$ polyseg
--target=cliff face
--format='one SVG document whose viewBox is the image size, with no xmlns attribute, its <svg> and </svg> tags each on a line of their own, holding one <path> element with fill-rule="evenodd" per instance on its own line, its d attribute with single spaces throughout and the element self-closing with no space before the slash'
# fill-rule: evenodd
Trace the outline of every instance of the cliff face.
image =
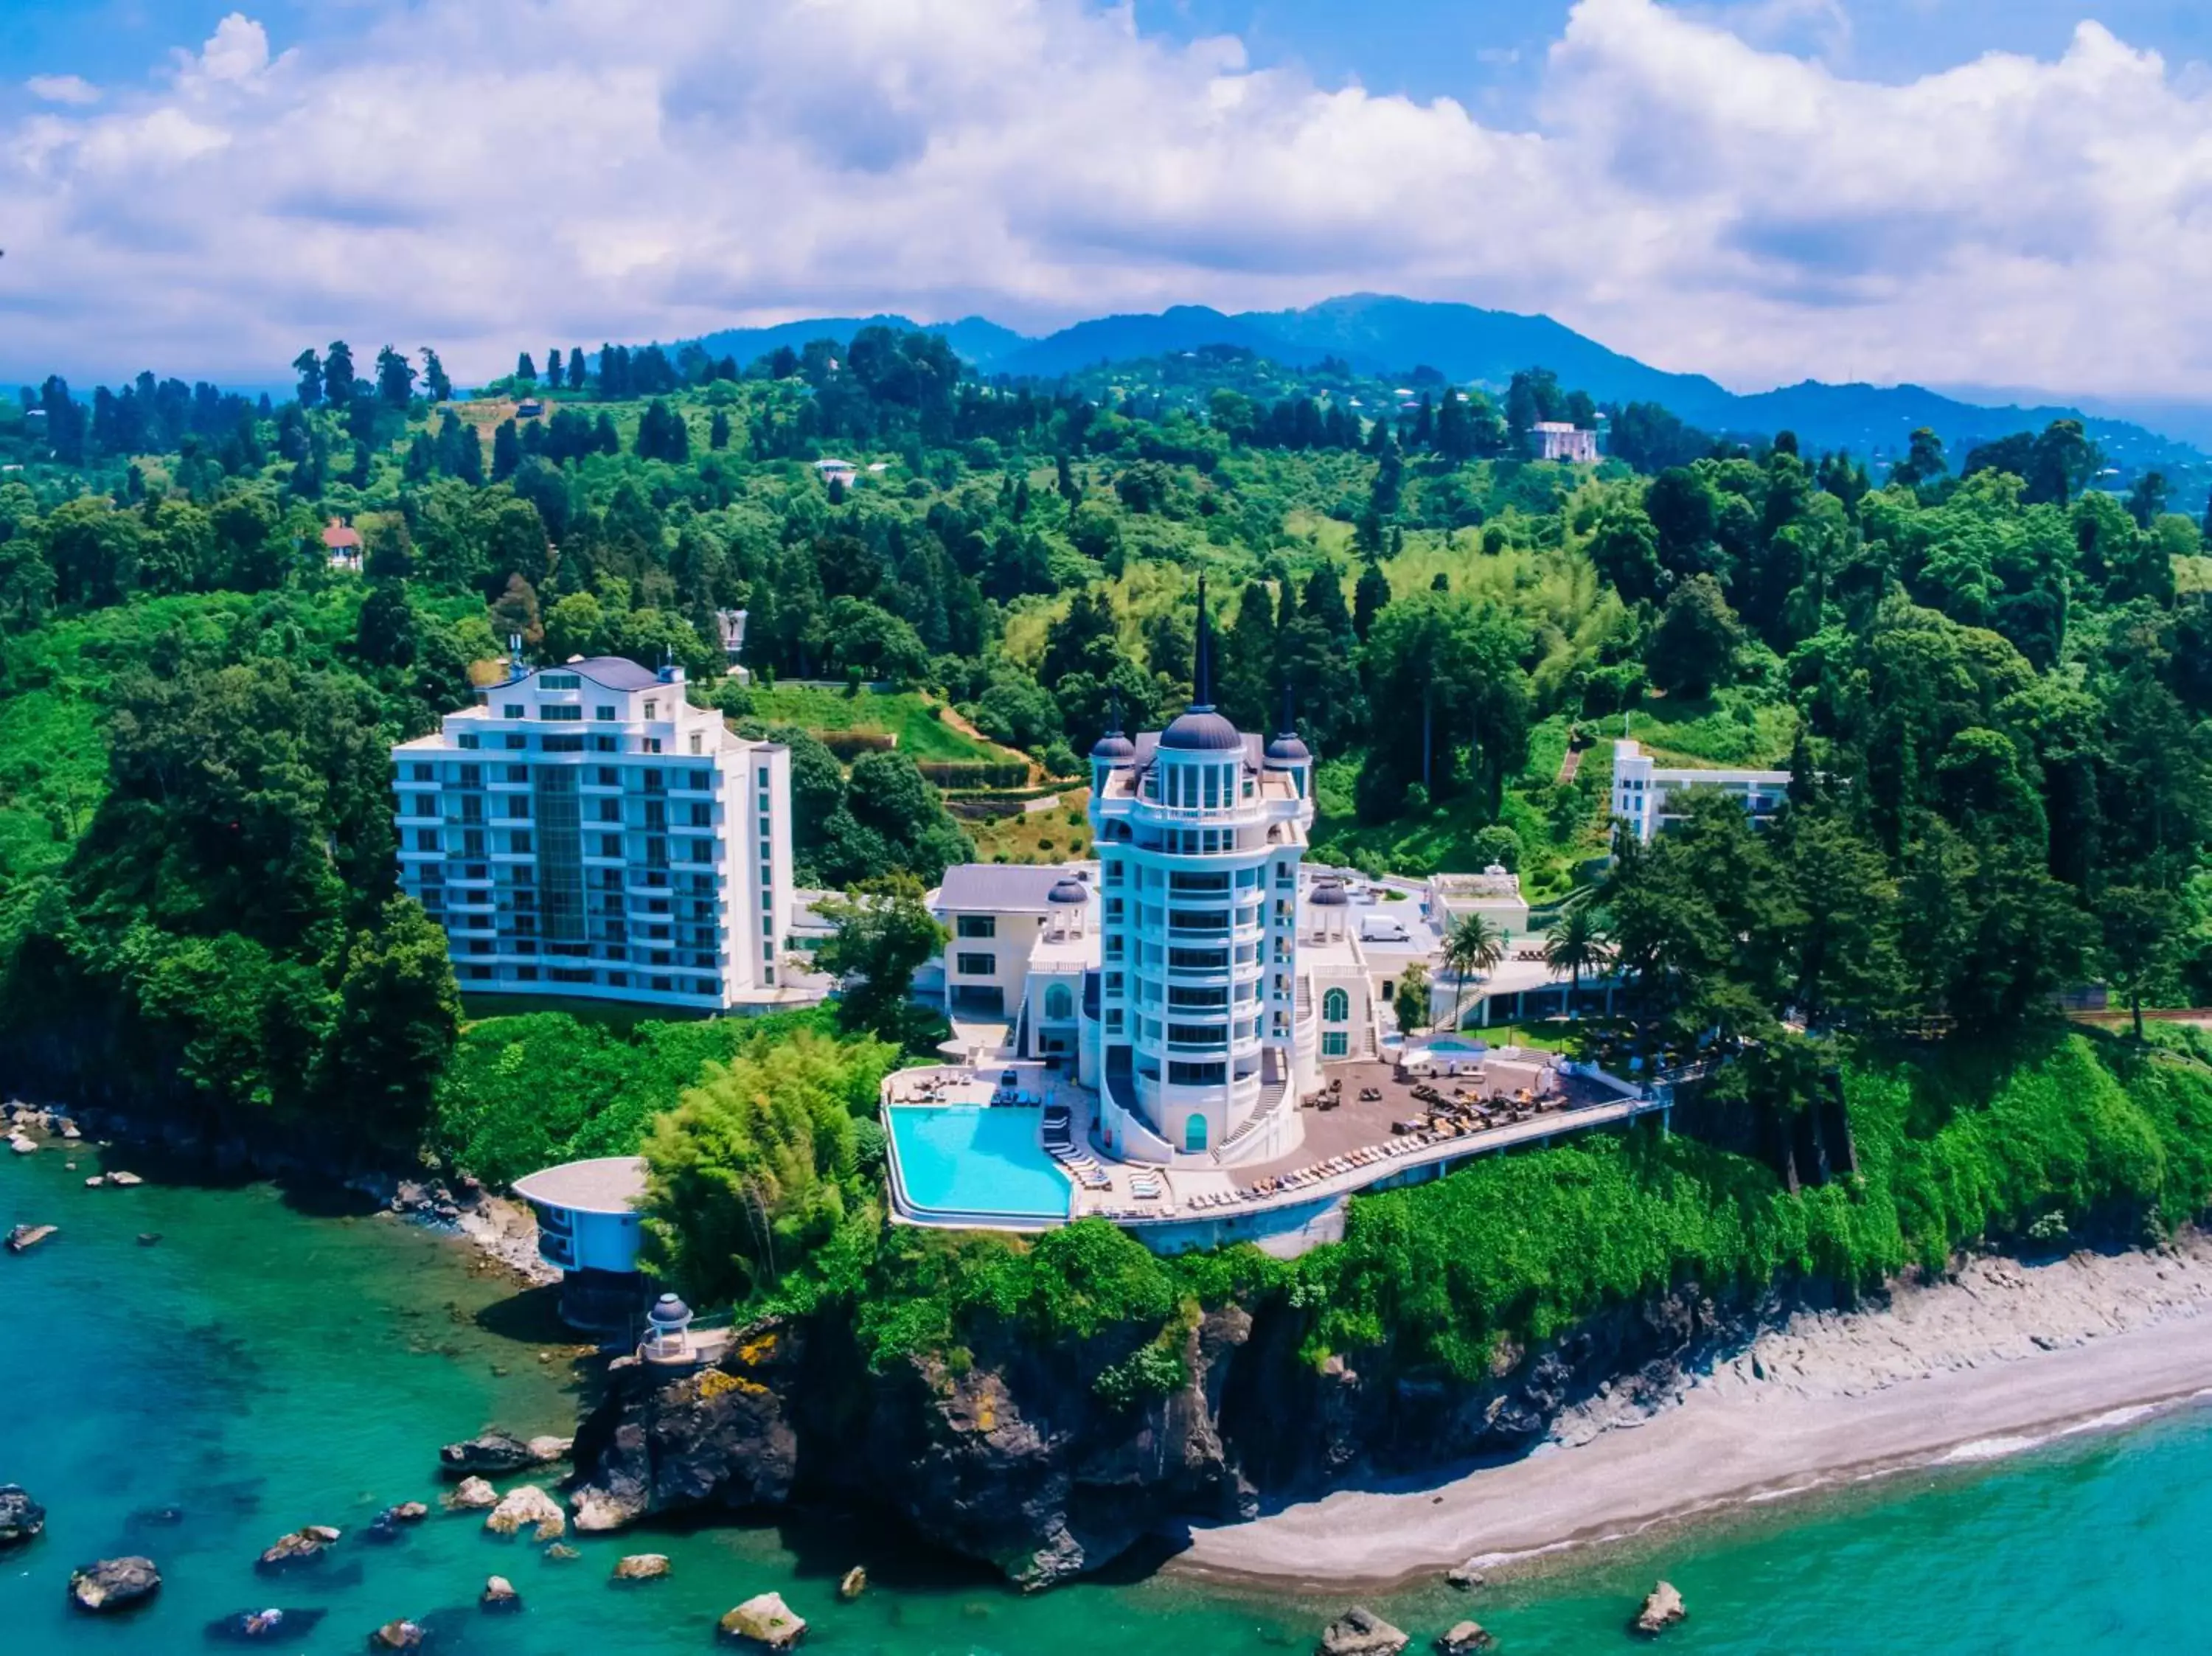
<svg viewBox="0 0 2212 1656">
<path fill-rule="evenodd" d="M 1259 1319 L 1235 1306 L 1208 1313 L 1182 1336 L 1182 1384 L 1128 1401 L 1099 1379 L 1142 1343 L 1123 1333 L 1047 1346 L 1006 1328 L 957 1360 L 904 1360 L 870 1371 L 840 1325 L 826 1319 L 763 1323 L 741 1333 L 715 1365 L 674 1378 L 626 1361 L 576 1438 L 574 1497 L 581 1529 L 614 1528 L 650 1514 L 715 1507 L 758 1510 L 802 1499 L 894 1512 L 933 1543 L 989 1562 L 1021 1585 L 1042 1587 L 1105 1564 L 1146 1535 L 1183 1522 L 1252 1516 L 1263 1500 L 1313 1494 L 1353 1476 L 1409 1472 L 1530 1447 L 1570 1404 L 1601 1396 L 1627 1412 L 1664 1400 L 1717 1346 L 1742 1338 L 1754 1321 L 1752 1307 L 1711 1300 L 1692 1285 L 1648 1306 L 1607 1313 L 1536 1351 L 1503 1354 L 1496 1377 L 1479 1385 L 1381 1376 L 1388 1355 L 1372 1354 L 1373 1379 L 1341 1357 L 1316 1370 L 1296 1361 L 1302 1328 L 1295 1313 L 1274 1311 Z"/>
</svg>

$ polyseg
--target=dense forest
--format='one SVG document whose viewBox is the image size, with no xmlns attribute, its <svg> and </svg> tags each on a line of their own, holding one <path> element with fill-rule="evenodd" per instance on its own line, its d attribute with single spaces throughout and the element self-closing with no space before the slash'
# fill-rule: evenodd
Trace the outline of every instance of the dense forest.
<svg viewBox="0 0 2212 1656">
<path fill-rule="evenodd" d="M 891 1048 L 834 1014 L 703 1034 L 588 1026 L 558 1012 L 465 1022 L 435 926 L 394 892 L 387 748 L 460 704 L 516 635 L 538 660 L 603 652 L 684 663 L 699 700 L 791 743 L 804 881 L 932 881 L 981 837 L 946 804 L 966 779 L 906 744 L 857 752 L 805 708 L 838 701 L 938 708 L 1069 783 L 1115 708 L 1133 725 L 1168 717 L 1188 697 L 1198 579 L 1217 596 L 1218 701 L 1247 728 L 1273 728 L 1286 702 L 1321 759 L 1316 855 L 1387 873 L 1504 863 L 1630 972 L 1638 1037 L 1732 1054 L 1723 1083 L 1771 1108 L 1794 1108 L 1838 1058 L 1870 1062 L 1905 1034 L 1992 1053 L 2045 1040 L 2055 995 L 2098 980 L 2132 1003 L 2207 999 L 2203 860 L 2212 820 L 2212 561 L 2154 473 L 2108 494 L 2095 448 L 2069 421 L 1950 456 L 1927 434 L 1881 479 L 1850 456 L 1717 440 L 1648 403 L 1605 408 L 1534 367 L 1491 393 L 1413 367 L 1393 382 L 1219 348 L 1033 384 L 979 378 L 933 336 L 873 328 L 743 364 L 693 349 L 557 347 L 463 399 L 433 352 L 303 350 L 282 402 L 146 376 L 85 401 L 55 378 L 0 410 L 0 1078 L 22 1089 L 280 1125 L 377 1156 L 422 1145 L 498 1177 L 568 1151 L 653 1145 L 665 1254 L 686 1281 L 720 1295 L 827 1292 L 873 1257 L 879 1148 L 865 1105 Z M 1663 761 L 1791 765 L 1799 784 L 1771 829 L 1711 804 L 1652 846 L 1607 860 L 1608 737 L 1630 731 Z M 1392 1225 L 1463 1225 L 1466 1192 L 1556 1175 L 1720 1201 L 1754 1169 L 1635 1147 L 1547 1152 L 1375 1203 Z M 767 1167 L 782 1240 L 771 1281 L 714 1197 L 715 1168 Z M 2144 1198 L 2168 1217 L 2203 1199 L 2191 1113 L 2161 1113 L 2172 1178 Z M 1366 1223 L 1309 1266 L 1387 1319 Z M 1596 466 L 1534 458 L 1540 421 L 1604 430 Z M 716 610 L 746 610 L 750 687 L 721 677 Z M 1901 1147 L 1941 1129 L 1873 1081 Z M 1978 1233 L 1948 1218 L 1913 1234 L 1950 1246 Z M 2034 1218 L 2013 1192 L 1977 1210 Z"/>
</svg>

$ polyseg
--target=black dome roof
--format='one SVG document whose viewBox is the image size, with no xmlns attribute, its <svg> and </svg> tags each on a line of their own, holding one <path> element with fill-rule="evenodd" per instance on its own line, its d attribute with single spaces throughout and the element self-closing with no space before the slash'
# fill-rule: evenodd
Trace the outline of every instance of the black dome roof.
<svg viewBox="0 0 2212 1656">
<path fill-rule="evenodd" d="M 1069 904 L 1087 903 L 1090 899 L 1090 889 L 1085 883 L 1071 876 L 1057 881 L 1048 892 L 1048 902 L 1054 904 Z"/>
<path fill-rule="evenodd" d="M 1264 750 L 1264 758 L 1268 761 L 1285 762 L 1304 762 L 1311 760 L 1310 751 L 1302 739 L 1293 732 L 1285 732 L 1270 738 Z"/>
<path fill-rule="evenodd" d="M 1310 894 L 1310 901 L 1317 906 L 1347 906 L 1349 901 L 1348 895 L 1340 883 L 1333 881 L 1322 881 L 1316 883 Z"/>
<path fill-rule="evenodd" d="M 1160 735 L 1158 744 L 1161 749 L 1176 751 L 1224 752 L 1241 750 L 1244 738 L 1230 720 L 1210 707 L 1193 707 L 1173 720 Z"/>
<path fill-rule="evenodd" d="M 1102 736 L 1090 751 L 1091 758 L 1119 760 L 1133 758 L 1136 748 L 1127 737 L 1118 731 L 1113 731 Z"/>
<path fill-rule="evenodd" d="M 648 1312 L 650 1320 L 668 1324 L 689 1319 L 693 1313 L 681 1299 L 672 1293 L 664 1293 L 656 1301 Z"/>
</svg>

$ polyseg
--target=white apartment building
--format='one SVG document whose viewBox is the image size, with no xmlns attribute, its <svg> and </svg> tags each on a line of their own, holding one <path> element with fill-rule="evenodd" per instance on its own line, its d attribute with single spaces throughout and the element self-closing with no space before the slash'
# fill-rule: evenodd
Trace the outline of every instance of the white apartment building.
<svg viewBox="0 0 2212 1656">
<path fill-rule="evenodd" d="M 680 666 L 654 670 L 610 656 L 526 670 L 518 658 L 506 681 L 480 692 L 480 704 L 446 716 L 438 732 L 397 745 L 393 755 L 401 884 L 446 929 L 456 974 L 463 991 L 587 997 L 711 1011 L 808 997 L 782 981 L 778 956 L 793 918 L 792 840 L 787 749 L 736 737 L 718 713 L 690 706 Z"/>
<path fill-rule="evenodd" d="M 1657 767 L 1633 739 L 1615 741 L 1612 792 L 1612 813 L 1620 830 L 1646 843 L 1675 816 L 1668 809 L 1669 796 L 1694 787 L 1717 787 L 1739 798 L 1755 822 L 1763 822 L 1781 809 L 1785 800 L 1792 773 L 1786 770 L 1667 768 Z"/>
<path fill-rule="evenodd" d="M 1598 458 L 1596 432 L 1578 428 L 1569 422 L 1536 422 L 1530 429 L 1538 445 L 1538 458 L 1544 460 L 1595 464 Z"/>
</svg>

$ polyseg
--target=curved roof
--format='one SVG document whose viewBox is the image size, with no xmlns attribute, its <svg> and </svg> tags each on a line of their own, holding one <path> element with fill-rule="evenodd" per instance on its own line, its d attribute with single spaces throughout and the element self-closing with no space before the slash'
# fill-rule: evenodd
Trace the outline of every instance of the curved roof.
<svg viewBox="0 0 2212 1656">
<path fill-rule="evenodd" d="M 1069 876 L 1060 880 L 1054 884 L 1048 894 L 1048 902 L 1057 905 L 1086 904 L 1090 900 L 1090 889 L 1085 883 Z"/>
<path fill-rule="evenodd" d="M 692 1315 L 690 1308 L 674 1293 L 662 1293 L 648 1311 L 648 1319 L 653 1322 L 672 1325 L 689 1319 Z"/>
<path fill-rule="evenodd" d="M 1161 749 L 1188 752 L 1225 752 L 1243 749 L 1243 737 L 1231 721 L 1209 707 L 1193 707 L 1173 720 L 1160 734 L 1158 743 Z"/>
<path fill-rule="evenodd" d="M 1302 763 L 1311 760 L 1310 751 L 1302 739 L 1293 732 L 1285 732 L 1270 738 L 1263 751 L 1266 761 L 1286 763 Z"/>
<path fill-rule="evenodd" d="M 1316 906 L 1347 906 L 1350 900 L 1342 885 L 1334 881 L 1317 882 L 1310 894 L 1310 901 Z"/>
<path fill-rule="evenodd" d="M 659 682 L 658 673 L 627 658 L 611 656 L 599 656 L 564 664 L 562 670 L 575 671 L 605 688 L 624 690 L 642 688 Z"/>
<path fill-rule="evenodd" d="M 1117 731 L 1101 737 L 1090 751 L 1091 758 L 1119 761 L 1134 758 L 1136 751 L 1135 744 L 1125 735 Z"/>
<path fill-rule="evenodd" d="M 550 1206 L 592 1214 L 622 1215 L 634 1212 L 641 1205 L 646 1192 L 647 1164 L 642 1156 L 597 1158 L 570 1162 L 533 1173 L 514 1182 L 514 1190 L 525 1199 Z"/>
</svg>

